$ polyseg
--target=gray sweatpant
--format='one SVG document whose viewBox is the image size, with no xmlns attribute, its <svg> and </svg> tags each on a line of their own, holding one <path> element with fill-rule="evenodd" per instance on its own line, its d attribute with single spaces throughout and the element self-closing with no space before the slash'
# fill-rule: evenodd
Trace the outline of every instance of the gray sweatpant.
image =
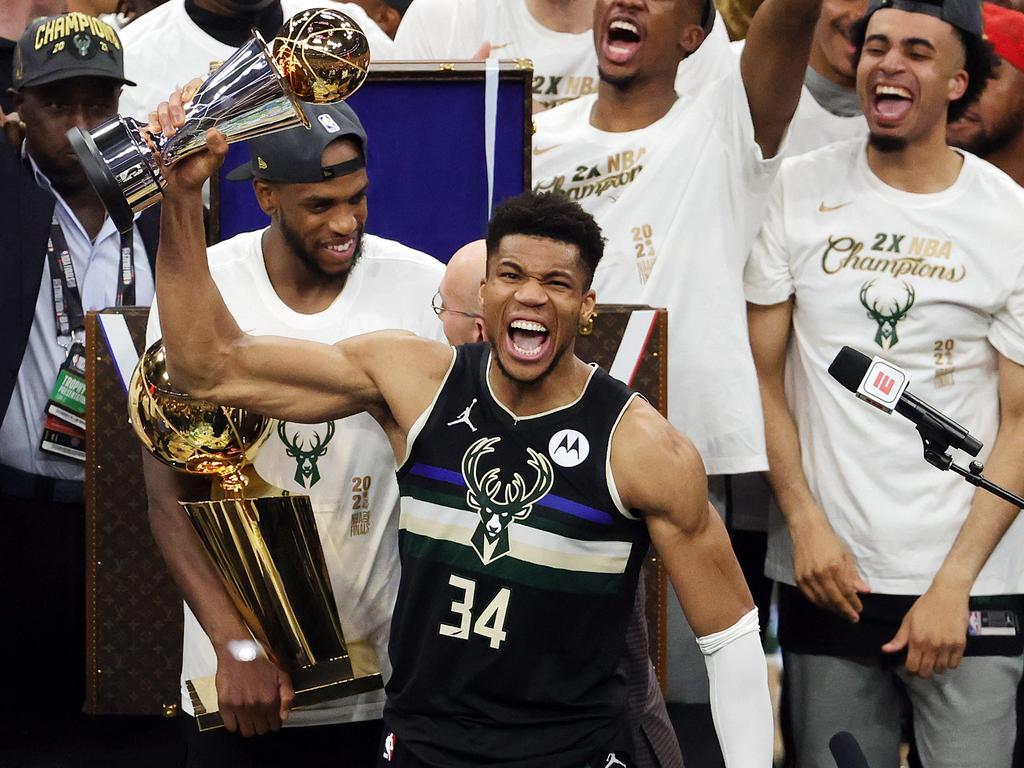
<svg viewBox="0 0 1024 768">
<path fill-rule="evenodd" d="M 871 768 L 895 768 L 899 765 L 900 723 L 899 685 L 905 689 L 912 707 L 916 745 L 924 768 L 1010 768 L 1016 733 L 1016 694 L 1024 669 L 1024 657 L 980 656 L 963 658 L 958 668 L 925 680 L 908 674 L 902 664 L 883 665 L 876 659 L 862 659 L 784 652 L 785 695 L 794 756 L 787 756 L 787 764 L 799 768 L 836 768 L 827 744 L 836 731 L 849 731 L 859 742 Z"/>
</svg>

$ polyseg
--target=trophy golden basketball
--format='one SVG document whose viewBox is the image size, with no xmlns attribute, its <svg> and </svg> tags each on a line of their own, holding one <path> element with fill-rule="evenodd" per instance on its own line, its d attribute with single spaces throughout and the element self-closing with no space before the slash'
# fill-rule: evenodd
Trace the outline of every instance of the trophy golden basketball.
<svg viewBox="0 0 1024 768">
<path fill-rule="evenodd" d="M 246 499 L 243 492 L 248 480 L 243 472 L 272 428 L 271 420 L 245 411 L 195 399 L 176 390 L 167 374 L 163 343 L 157 342 L 142 356 L 129 385 L 129 414 L 134 430 L 146 449 L 161 462 L 184 472 L 219 477 L 225 499 L 181 503 L 232 600 L 253 635 L 275 663 L 290 674 L 295 694 L 293 708 L 342 698 L 382 687 L 381 674 L 355 676 L 347 649 L 310 502 L 308 496 L 284 496 Z M 215 677 L 185 681 L 201 731 L 223 726 L 218 710 Z"/>
<path fill-rule="evenodd" d="M 75 126 L 67 135 L 86 175 L 121 233 L 131 231 L 135 215 L 158 201 L 164 184 L 156 153 L 167 166 L 205 147 L 206 130 L 217 127 L 230 143 L 308 123 L 298 102 L 329 103 L 343 100 L 356 91 L 365 79 L 369 63 L 369 45 L 361 28 L 347 15 L 333 8 L 309 9 L 290 18 L 269 45 L 257 32 L 206 80 L 186 108 L 186 122 L 172 138 L 151 133 L 152 147 L 140 131 L 145 125 L 132 117 L 117 116 L 87 132 Z"/>
</svg>

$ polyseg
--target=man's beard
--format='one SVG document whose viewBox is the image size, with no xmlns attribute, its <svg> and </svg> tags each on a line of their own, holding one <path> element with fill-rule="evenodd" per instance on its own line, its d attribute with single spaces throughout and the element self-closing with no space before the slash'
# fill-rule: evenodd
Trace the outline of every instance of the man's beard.
<svg viewBox="0 0 1024 768">
<path fill-rule="evenodd" d="M 966 140 L 955 145 L 977 156 L 984 158 L 1006 147 L 1018 134 L 1023 129 L 1018 125 L 1009 123 L 1001 130 L 993 133 L 985 130 L 981 130 Z"/>
<path fill-rule="evenodd" d="M 902 151 L 908 144 L 907 138 L 899 137 L 882 136 L 871 133 L 869 136 L 869 145 L 873 148 L 882 153 L 892 153 Z"/>
<path fill-rule="evenodd" d="M 362 255 L 363 237 L 363 227 L 359 226 L 356 233 L 356 244 L 354 253 L 348 269 L 337 273 L 328 272 L 322 268 L 313 255 L 306 248 L 300 236 L 287 222 L 282 211 L 279 216 L 279 225 L 283 238 L 293 253 L 310 272 L 328 282 L 334 281 L 343 283 Z"/>
</svg>

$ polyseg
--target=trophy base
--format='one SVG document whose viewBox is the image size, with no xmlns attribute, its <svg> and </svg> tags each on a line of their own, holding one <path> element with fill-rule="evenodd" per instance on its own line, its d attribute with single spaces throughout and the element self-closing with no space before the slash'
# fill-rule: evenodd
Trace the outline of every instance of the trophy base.
<svg viewBox="0 0 1024 768">
<path fill-rule="evenodd" d="M 162 176 L 152 157 L 152 152 L 138 134 L 141 124 L 131 118 L 115 117 L 89 132 L 73 126 L 68 132 L 67 137 L 80 162 L 83 170 L 119 232 L 123 234 L 132 231 L 135 213 L 140 212 L 161 199 Z"/>
<path fill-rule="evenodd" d="M 319 704 L 383 688 L 381 673 L 357 677 L 352 676 L 350 660 L 345 656 L 295 670 L 291 674 L 294 693 L 293 709 Z M 193 706 L 196 721 L 200 732 L 222 728 L 224 724 L 218 709 L 215 676 L 186 681 L 186 687 Z"/>
</svg>

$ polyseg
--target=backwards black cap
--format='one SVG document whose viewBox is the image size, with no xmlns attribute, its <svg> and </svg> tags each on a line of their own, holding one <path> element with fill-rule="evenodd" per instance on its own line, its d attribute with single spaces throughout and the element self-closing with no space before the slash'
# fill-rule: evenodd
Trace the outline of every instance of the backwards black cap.
<svg viewBox="0 0 1024 768">
<path fill-rule="evenodd" d="M 303 110 L 310 124 L 309 130 L 299 126 L 250 139 L 248 143 L 250 161 L 228 172 L 227 178 L 234 181 L 256 178 L 283 183 L 314 183 L 355 172 L 365 166 L 366 148 L 366 133 L 355 112 L 344 102 L 321 105 L 302 103 Z M 323 166 L 322 159 L 325 148 L 333 142 L 345 138 L 353 140 L 360 148 L 360 156 L 335 166 Z"/>
<path fill-rule="evenodd" d="M 926 14 L 940 19 L 969 34 L 981 37 L 983 32 L 982 0 L 870 0 L 867 13 L 869 15 L 882 8 L 890 8 L 908 12 Z"/>
</svg>

